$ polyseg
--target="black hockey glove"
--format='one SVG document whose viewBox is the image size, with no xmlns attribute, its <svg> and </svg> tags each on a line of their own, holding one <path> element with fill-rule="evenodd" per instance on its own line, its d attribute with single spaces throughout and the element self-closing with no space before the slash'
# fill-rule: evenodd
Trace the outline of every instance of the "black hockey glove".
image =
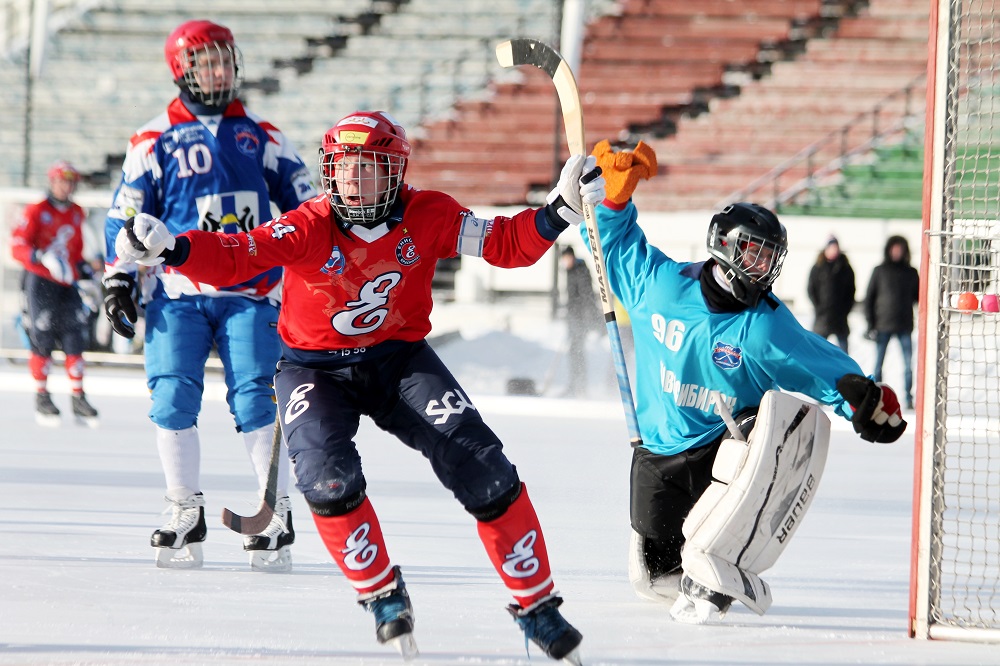
<svg viewBox="0 0 1000 666">
<path fill-rule="evenodd" d="M 131 339 L 135 336 L 134 324 L 137 320 L 137 312 L 134 299 L 136 291 L 135 279 L 127 273 L 114 273 L 104 278 L 103 283 L 106 293 L 104 300 L 106 315 L 110 322 L 113 330 L 124 338 Z"/>
<path fill-rule="evenodd" d="M 907 423 L 902 419 L 901 411 L 897 396 L 888 385 L 875 382 L 869 378 L 856 374 L 846 374 L 837 383 L 837 389 L 854 410 L 852 421 L 854 430 L 866 441 L 882 443 L 894 442 L 904 433 Z"/>
</svg>

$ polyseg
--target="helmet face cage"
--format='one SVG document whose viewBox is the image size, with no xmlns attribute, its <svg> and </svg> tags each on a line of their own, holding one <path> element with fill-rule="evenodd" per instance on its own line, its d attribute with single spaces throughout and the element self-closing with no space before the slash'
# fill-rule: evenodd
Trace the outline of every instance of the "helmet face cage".
<svg viewBox="0 0 1000 666">
<path fill-rule="evenodd" d="M 322 152 L 320 158 L 320 171 L 322 185 L 331 202 L 332 207 L 341 218 L 355 224 L 372 224 L 387 216 L 395 203 L 402 184 L 401 175 L 406 163 L 406 158 L 391 154 L 357 147 L 346 146 L 329 152 Z M 352 197 L 341 197 L 341 185 L 346 189 L 350 184 L 356 185 L 354 191 L 367 194 L 365 198 L 374 197 L 374 201 L 359 201 Z"/>
<path fill-rule="evenodd" d="M 787 251 L 787 239 L 784 228 L 770 212 L 754 204 L 733 204 L 712 219 L 708 240 L 709 252 L 722 266 L 738 300 L 752 306 L 756 304 L 760 296 L 770 291 L 774 282 L 780 274 Z"/>
<path fill-rule="evenodd" d="M 207 106 L 223 107 L 235 100 L 243 81 L 243 64 L 241 51 L 232 42 L 211 42 L 186 48 L 177 55 L 183 74 L 183 83 L 194 98 Z"/>
<path fill-rule="evenodd" d="M 403 129 L 384 112 L 358 112 L 343 119 L 325 135 L 320 153 L 319 164 L 321 184 L 330 201 L 332 208 L 341 219 L 350 223 L 368 226 L 374 225 L 390 214 L 401 190 L 410 148 Z"/>
</svg>

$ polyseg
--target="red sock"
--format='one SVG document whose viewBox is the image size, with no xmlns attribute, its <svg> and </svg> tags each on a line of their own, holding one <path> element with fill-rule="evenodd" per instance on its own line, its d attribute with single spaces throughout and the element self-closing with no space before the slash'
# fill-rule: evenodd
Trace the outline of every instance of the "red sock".
<svg viewBox="0 0 1000 666">
<path fill-rule="evenodd" d="M 32 353 L 29 358 L 28 366 L 32 377 L 36 383 L 36 391 L 41 392 L 46 391 L 48 373 L 51 363 L 51 358 Z"/>
<path fill-rule="evenodd" d="M 377 516 L 367 496 L 360 506 L 347 514 L 330 517 L 313 514 L 313 518 L 324 544 L 341 570 L 359 594 L 373 591 L 385 586 L 393 579 L 392 564 L 388 556 Z"/>
<path fill-rule="evenodd" d="M 521 494 L 502 516 L 492 521 L 478 523 L 479 535 L 494 566 L 519 605 L 525 608 L 551 593 L 554 587 L 544 540 L 539 522 L 527 493 L 526 486 L 522 484 Z"/>
<path fill-rule="evenodd" d="M 84 358 L 80 355 L 67 355 L 65 361 L 65 370 L 69 380 L 72 393 L 79 395 L 83 393 Z"/>
</svg>

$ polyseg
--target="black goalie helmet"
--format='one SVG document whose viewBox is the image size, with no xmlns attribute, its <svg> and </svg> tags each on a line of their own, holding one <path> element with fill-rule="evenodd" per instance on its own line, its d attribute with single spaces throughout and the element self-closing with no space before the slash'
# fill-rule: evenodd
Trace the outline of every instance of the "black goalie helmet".
<svg viewBox="0 0 1000 666">
<path fill-rule="evenodd" d="M 771 211 L 755 203 L 738 202 L 730 205 L 712 218 L 708 231 L 707 246 L 710 255 L 714 257 L 724 272 L 732 287 L 734 295 L 738 300 L 752 307 L 756 305 L 762 295 L 768 293 L 780 273 L 787 250 L 787 234 L 785 228 Z"/>
</svg>

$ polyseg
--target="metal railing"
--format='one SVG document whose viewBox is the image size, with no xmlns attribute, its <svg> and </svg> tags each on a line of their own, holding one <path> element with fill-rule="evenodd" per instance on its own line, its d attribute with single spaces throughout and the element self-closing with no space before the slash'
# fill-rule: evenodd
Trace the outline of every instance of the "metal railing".
<svg viewBox="0 0 1000 666">
<path fill-rule="evenodd" d="M 858 115 L 843 126 L 811 144 L 742 188 L 733 192 L 716 204 L 719 209 L 734 201 L 754 201 L 779 212 L 781 205 L 793 200 L 803 193 L 825 184 L 824 179 L 837 173 L 858 158 L 885 144 L 886 139 L 914 128 L 924 121 L 924 89 L 926 74 L 921 74 L 902 88 L 883 98 L 871 109 Z M 902 114 L 892 112 L 890 124 L 885 125 L 886 107 L 901 99 L 905 102 Z M 782 180 L 789 172 L 800 173 L 804 164 L 805 176 L 798 177 L 791 185 L 782 186 Z M 829 152 L 830 147 L 836 147 L 836 158 L 819 160 L 820 153 Z M 868 125 L 871 129 L 859 135 L 857 130 Z M 914 95 L 918 90 L 919 96 L 915 103 Z"/>
</svg>

